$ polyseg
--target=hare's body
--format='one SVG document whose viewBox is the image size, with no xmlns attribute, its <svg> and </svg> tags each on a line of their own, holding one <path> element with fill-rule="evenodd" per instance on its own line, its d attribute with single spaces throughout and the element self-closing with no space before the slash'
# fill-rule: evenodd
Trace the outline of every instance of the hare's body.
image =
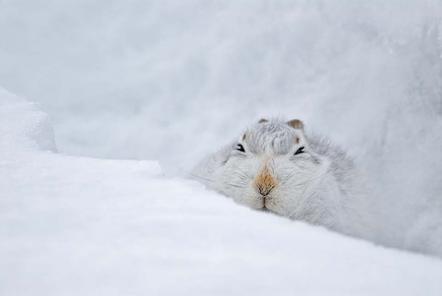
<svg viewBox="0 0 442 296">
<path fill-rule="evenodd" d="M 332 145 L 325 138 L 315 137 L 307 137 L 304 132 L 302 122 L 295 120 L 287 123 L 279 120 L 262 120 L 250 128 L 236 141 L 203 160 L 194 170 L 193 175 L 199 179 L 208 186 L 232 198 L 237 202 L 256 209 L 266 209 L 272 212 L 291 218 L 325 226 L 342 232 L 359 236 L 368 231 L 361 229 L 364 225 L 360 210 L 365 208 L 362 197 L 357 173 L 352 162 L 343 151 Z"/>
</svg>

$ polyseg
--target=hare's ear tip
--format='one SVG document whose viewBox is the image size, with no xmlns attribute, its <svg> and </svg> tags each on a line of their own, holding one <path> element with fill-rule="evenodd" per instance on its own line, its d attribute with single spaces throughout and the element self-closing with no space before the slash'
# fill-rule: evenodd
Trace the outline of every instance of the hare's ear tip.
<svg viewBox="0 0 442 296">
<path fill-rule="evenodd" d="M 293 119 L 293 120 L 288 121 L 287 124 L 292 127 L 296 129 L 299 129 L 303 130 L 304 128 L 304 124 L 301 120 L 297 119 Z"/>
<path fill-rule="evenodd" d="M 268 122 L 268 120 L 264 118 L 262 118 L 257 122 L 259 123 L 263 123 Z"/>
</svg>

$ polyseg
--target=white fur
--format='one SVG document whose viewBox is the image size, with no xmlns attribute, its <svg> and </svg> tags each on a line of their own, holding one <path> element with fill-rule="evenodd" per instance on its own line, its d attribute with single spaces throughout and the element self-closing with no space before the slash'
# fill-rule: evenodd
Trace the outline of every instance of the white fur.
<svg viewBox="0 0 442 296">
<path fill-rule="evenodd" d="M 367 209 L 358 180 L 359 175 L 356 171 L 352 162 L 343 151 L 332 145 L 325 138 L 315 137 L 307 137 L 302 129 L 294 128 L 280 120 L 273 120 L 256 124 L 245 131 L 245 140 L 242 136 L 236 141 L 203 160 L 193 171 L 193 175 L 210 187 L 232 198 L 237 202 L 255 209 L 267 209 L 272 212 L 291 218 L 325 226 L 346 233 L 361 236 L 367 236 L 367 226 L 363 222 L 361 210 Z M 265 165 L 277 182 L 277 186 L 264 198 L 256 188 L 255 178 L 262 170 Z M 239 142 L 244 146 L 245 153 L 240 152 L 235 149 Z M 303 145 L 305 153 L 294 155 L 296 150 Z M 296 138 L 300 139 L 298 144 Z"/>
</svg>

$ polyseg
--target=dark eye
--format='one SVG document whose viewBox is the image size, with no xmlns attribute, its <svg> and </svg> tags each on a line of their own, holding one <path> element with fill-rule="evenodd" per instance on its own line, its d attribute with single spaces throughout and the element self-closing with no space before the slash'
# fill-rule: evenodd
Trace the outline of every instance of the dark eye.
<svg viewBox="0 0 442 296">
<path fill-rule="evenodd" d="M 243 152 L 245 152 L 245 150 L 243 146 L 243 145 L 238 143 L 235 149 L 238 151 Z"/>
<path fill-rule="evenodd" d="M 298 148 L 296 152 L 293 154 L 295 155 L 299 154 L 304 153 L 304 146 L 303 146 L 299 148 Z"/>
</svg>

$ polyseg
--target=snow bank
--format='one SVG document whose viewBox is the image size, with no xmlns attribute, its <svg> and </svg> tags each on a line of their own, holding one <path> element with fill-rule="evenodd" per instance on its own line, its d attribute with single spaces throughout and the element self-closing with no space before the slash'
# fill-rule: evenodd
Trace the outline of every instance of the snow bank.
<svg viewBox="0 0 442 296">
<path fill-rule="evenodd" d="M 46 117 L 30 103 L 2 91 L 0 97 L 2 115 L 0 119 L 2 150 L 6 141 L 14 153 L 2 154 L 0 165 L 0 295 L 245 295 L 325 295 L 440 295 L 442 291 L 442 260 L 376 246 L 370 243 L 342 236 L 326 230 L 236 205 L 229 199 L 204 189 L 201 185 L 188 180 L 165 177 L 157 162 L 128 160 L 105 160 L 56 154 L 42 149 L 54 148 L 52 135 L 48 131 Z"/>
<path fill-rule="evenodd" d="M 156 162 L 121 160 L 102 160 L 26 150 L 19 158 L 3 159 L 0 165 L 0 238 L 0 295 L 219 295 L 294 295 L 347 295 L 439 295 L 442 291 L 442 262 L 437 259 L 384 248 L 333 233 L 326 230 L 236 205 L 229 199 L 206 190 L 194 182 L 176 178 L 165 178 Z"/>
<path fill-rule="evenodd" d="M 349 0 L 324 1 L 284 0 L 209 1 L 205 0 L 109 1 L 66 0 L 61 2 L 44 0 L 24 1 L 0 1 L 0 83 L 13 91 L 27 95 L 43 105 L 54 120 L 58 146 L 63 152 L 99 157 L 159 160 L 167 173 L 181 172 L 196 163 L 198 159 L 229 141 L 245 126 L 261 117 L 278 115 L 303 118 L 308 128 L 327 135 L 350 152 L 367 172 L 373 188 L 372 200 L 379 212 L 374 223 L 378 230 L 377 242 L 393 246 L 442 255 L 442 181 L 441 129 L 442 107 L 442 9 L 440 0 L 353 1 Z"/>
<path fill-rule="evenodd" d="M 52 127 L 46 113 L 40 111 L 36 105 L 8 92 L 0 87 L 0 158 L 5 157 L 7 153 L 15 152 L 18 150 L 37 148 L 43 150 L 55 151 L 56 149 Z"/>
<path fill-rule="evenodd" d="M 28 161 L 34 162 L 36 160 L 43 157 L 57 159 L 61 162 L 69 160 L 81 165 L 82 161 L 87 160 L 87 158 L 76 157 L 54 154 L 56 147 L 51 123 L 49 117 L 45 112 L 41 111 L 38 105 L 11 93 L 0 87 L 0 147 L 2 155 L 3 164 L 9 164 L 10 160 L 14 165 L 10 167 L 6 165 L 3 169 L 7 170 L 14 167 L 23 168 L 24 175 L 28 174 L 31 176 L 31 168 L 28 173 L 24 167 L 30 164 Z M 139 165 L 143 166 L 148 163 L 149 170 L 153 176 L 161 175 L 161 168 L 157 162 L 139 161 L 108 161 L 115 165 L 110 167 L 118 172 L 118 165 L 121 163 L 125 169 L 132 168 L 136 169 Z M 11 174 L 5 174 L 4 177 L 17 177 L 21 180 L 20 176 L 7 176 Z M 40 173 L 44 172 L 45 164 L 42 164 Z M 107 160 L 97 160 L 97 162 L 107 163 Z M 35 185 L 40 186 L 39 182 L 35 182 Z M 18 191 L 13 194 L 21 194 Z M 50 161 L 47 165 L 51 166 Z M 35 167 L 36 171 L 40 168 Z M 93 161 L 93 158 L 88 161 Z"/>
</svg>

